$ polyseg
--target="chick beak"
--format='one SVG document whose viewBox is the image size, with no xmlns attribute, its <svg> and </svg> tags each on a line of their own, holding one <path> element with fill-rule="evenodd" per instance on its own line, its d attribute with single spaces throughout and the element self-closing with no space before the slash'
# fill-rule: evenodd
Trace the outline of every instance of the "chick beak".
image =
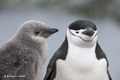
<svg viewBox="0 0 120 80">
<path fill-rule="evenodd" d="M 58 32 L 58 29 L 54 28 L 51 28 L 46 31 L 48 34 L 52 34 Z"/>
<path fill-rule="evenodd" d="M 59 31 L 57 30 L 59 29 L 54 28 L 50 28 L 46 30 L 45 31 L 42 35 L 43 37 L 47 38 L 53 34 Z"/>
</svg>

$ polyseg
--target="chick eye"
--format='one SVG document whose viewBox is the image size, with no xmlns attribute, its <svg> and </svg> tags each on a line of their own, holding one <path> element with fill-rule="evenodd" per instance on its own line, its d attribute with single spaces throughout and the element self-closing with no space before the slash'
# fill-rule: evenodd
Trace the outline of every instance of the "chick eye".
<svg viewBox="0 0 120 80">
<path fill-rule="evenodd" d="M 36 31 L 38 32 L 35 32 L 35 35 L 37 35 L 41 32 Z"/>
<path fill-rule="evenodd" d="M 79 34 L 79 32 L 76 32 L 76 34 Z"/>
</svg>

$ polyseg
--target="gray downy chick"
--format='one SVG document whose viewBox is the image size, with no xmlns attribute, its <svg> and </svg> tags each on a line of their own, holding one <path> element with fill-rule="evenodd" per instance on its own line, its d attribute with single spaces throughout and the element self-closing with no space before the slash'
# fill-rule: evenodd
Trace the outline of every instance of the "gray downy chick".
<svg viewBox="0 0 120 80">
<path fill-rule="evenodd" d="M 46 39 L 50 36 L 58 31 L 58 30 L 54 28 L 50 28 L 42 22 L 34 20 L 30 20 L 21 25 L 21 26 L 18 30 L 16 34 L 1 47 L 3 48 L 0 48 L 0 80 L 42 80 L 43 66 L 47 58 L 48 50 L 46 42 Z"/>
</svg>

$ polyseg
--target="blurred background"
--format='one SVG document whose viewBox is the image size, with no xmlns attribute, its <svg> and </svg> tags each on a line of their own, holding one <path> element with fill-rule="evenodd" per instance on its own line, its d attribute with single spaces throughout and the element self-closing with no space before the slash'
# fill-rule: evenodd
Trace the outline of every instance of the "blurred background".
<svg viewBox="0 0 120 80">
<path fill-rule="evenodd" d="M 81 19 L 89 20 L 93 22 L 97 25 L 99 37 L 98 38 L 99 43 L 106 54 L 108 58 L 109 62 L 109 70 L 113 80 L 120 80 L 120 55 L 120 8 L 119 10 L 120 4 L 120 0 L 0 0 L 0 47 L 15 34 L 17 30 L 20 26 L 22 24 L 26 21 L 31 20 L 38 20 L 43 22 L 49 26 L 54 28 L 58 28 L 59 30 L 59 32 L 49 37 L 47 41 L 49 49 L 49 53 L 47 61 L 44 66 L 44 75 L 46 71 L 46 67 L 50 59 L 54 53 L 60 46 L 62 44 L 65 37 L 66 32 L 68 25 L 74 21 Z"/>
</svg>

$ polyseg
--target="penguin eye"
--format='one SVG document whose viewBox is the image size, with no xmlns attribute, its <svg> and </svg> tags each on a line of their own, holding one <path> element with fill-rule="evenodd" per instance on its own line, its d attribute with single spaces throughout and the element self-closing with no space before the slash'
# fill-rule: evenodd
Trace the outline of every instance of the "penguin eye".
<svg viewBox="0 0 120 80">
<path fill-rule="evenodd" d="M 37 35 L 41 32 L 36 31 L 38 32 L 35 32 L 35 35 Z"/>
<path fill-rule="evenodd" d="M 79 34 L 79 32 L 76 32 L 76 34 Z"/>
</svg>

